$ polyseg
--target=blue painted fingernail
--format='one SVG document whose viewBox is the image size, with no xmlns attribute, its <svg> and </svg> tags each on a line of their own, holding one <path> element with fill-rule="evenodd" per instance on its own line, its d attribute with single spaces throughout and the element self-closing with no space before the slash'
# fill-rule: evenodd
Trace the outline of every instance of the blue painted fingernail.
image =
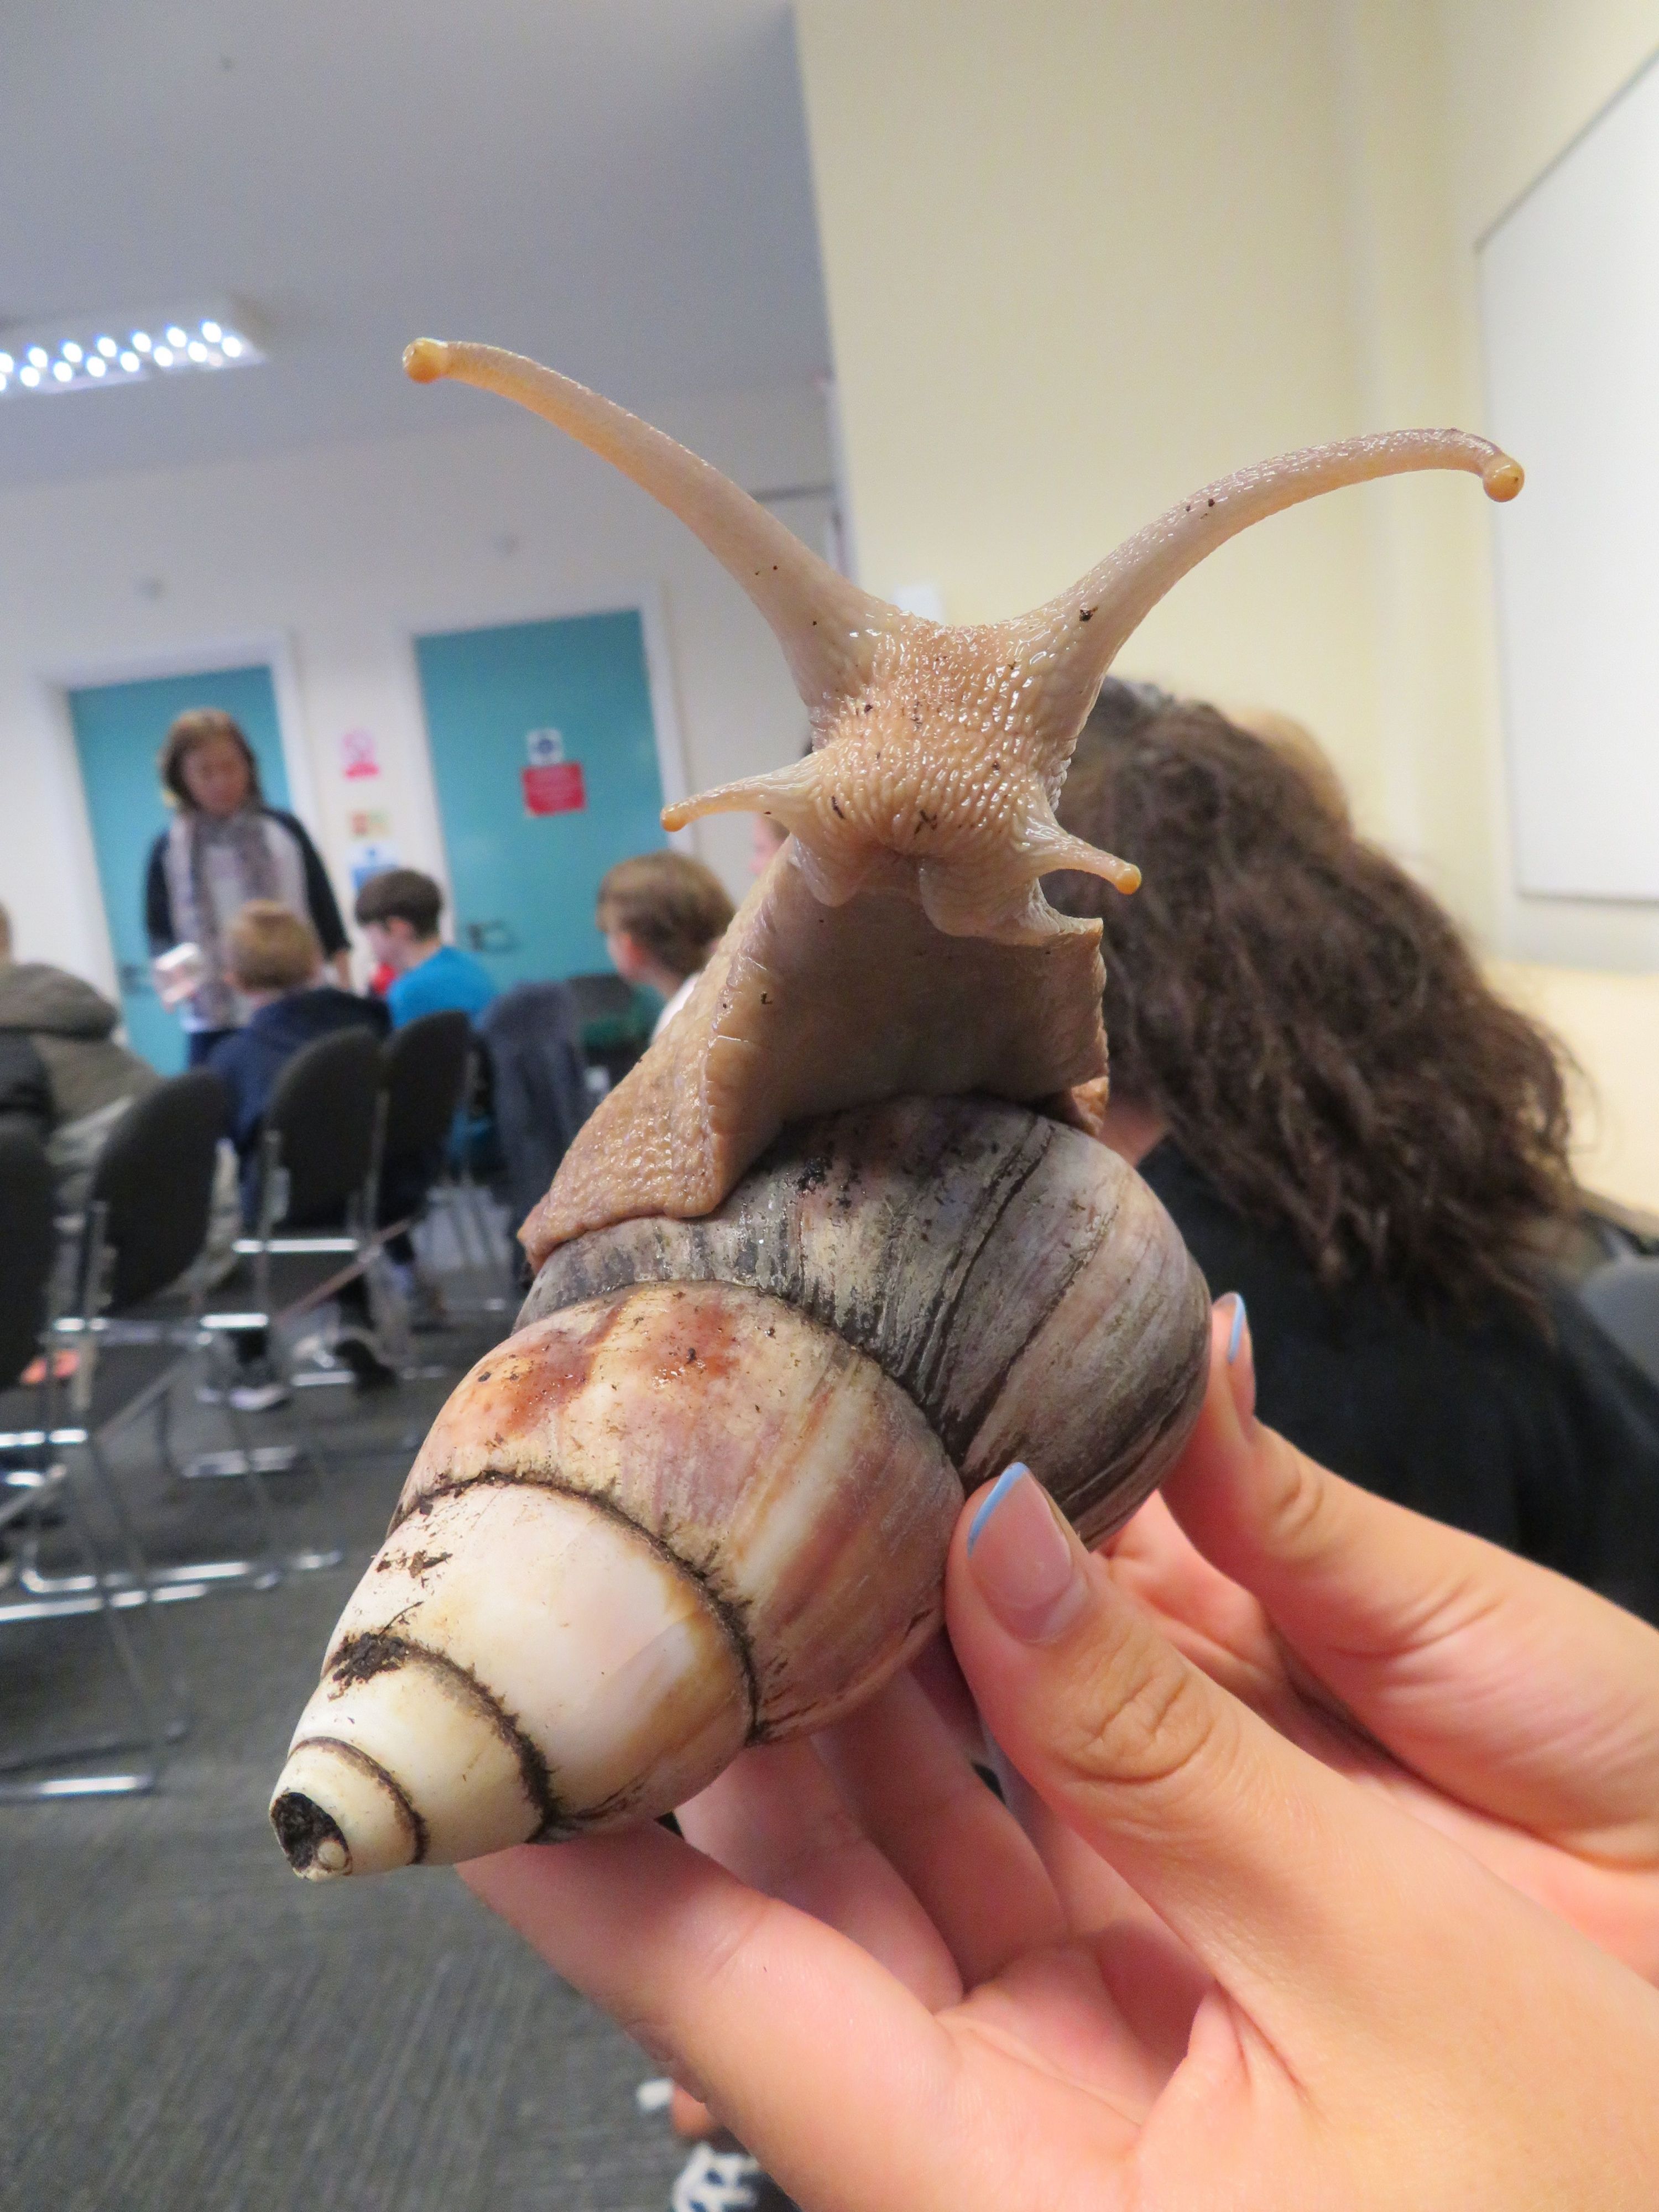
<svg viewBox="0 0 1659 2212">
<path fill-rule="evenodd" d="M 1030 1475 L 1029 1468 L 1023 1462 L 1016 1462 L 1009 1466 L 999 1478 L 976 1512 L 970 1524 L 967 1544 L 967 1552 L 969 1556 L 991 1516 L 1021 1480 Z"/>
<path fill-rule="evenodd" d="M 1236 1291 L 1231 1294 L 1234 1300 L 1234 1311 L 1226 1350 L 1226 1361 L 1231 1365 L 1236 1362 L 1243 1340 L 1246 1320 L 1246 1306 L 1243 1295 Z"/>
</svg>

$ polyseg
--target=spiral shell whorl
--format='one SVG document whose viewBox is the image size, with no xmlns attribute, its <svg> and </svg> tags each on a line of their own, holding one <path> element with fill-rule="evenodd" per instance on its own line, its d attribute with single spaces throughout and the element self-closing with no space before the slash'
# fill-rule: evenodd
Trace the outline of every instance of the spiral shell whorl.
<svg viewBox="0 0 1659 2212">
<path fill-rule="evenodd" d="M 555 1250 L 522 1308 L 521 1322 L 634 1283 L 714 1280 L 754 1287 L 820 1321 L 875 1361 L 919 1407 L 969 1489 L 1024 1457 L 1091 1544 L 1123 1522 L 1160 1479 L 1188 1434 L 1201 1396 L 1209 1300 L 1203 1279 L 1164 1208 L 1132 1169 L 1097 1141 L 1031 1110 L 978 1097 L 898 1100 L 800 1125 L 785 1133 L 715 1212 L 693 1222 L 659 1218 L 621 1223 Z"/>
<path fill-rule="evenodd" d="M 823 1724 L 879 1686 L 939 1625 L 943 1561 L 962 1496 L 954 1468 L 914 1405 L 874 1363 L 821 1323 L 751 1288 L 699 1282 L 640 1285 L 585 1301 L 530 1324 L 481 1360 L 444 1407 L 410 1474 L 390 1535 L 339 1621 L 273 1802 L 273 1820 L 295 1869 L 313 1876 L 455 1860 L 510 1843 L 621 1825 L 665 1812 L 709 1782 L 743 1746 Z"/>
</svg>

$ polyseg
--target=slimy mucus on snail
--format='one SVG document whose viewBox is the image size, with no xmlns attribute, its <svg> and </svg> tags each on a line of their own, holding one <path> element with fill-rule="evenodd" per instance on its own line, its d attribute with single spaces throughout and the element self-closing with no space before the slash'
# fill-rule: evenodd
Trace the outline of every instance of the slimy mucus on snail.
<svg viewBox="0 0 1659 2212">
<path fill-rule="evenodd" d="M 1081 868 L 1133 890 L 1135 870 L 1061 832 L 1053 812 L 1078 732 L 1115 653 L 1157 599 L 1205 553 L 1254 520 L 1338 485 L 1420 468 L 1464 468 L 1501 500 L 1520 489 L 1519 468 L 1486 441 L 1451 430 L 1359 438 L 1242 471 L 1174 507 L 1068 592 L 1015 622 L 955 629 L 893 610 L 837 575 L 736 487 L 652 428 L 536 364 L 483 347 L 418 341 L 406 362 L 419 381 L 452 375 L 520 400 L 617 465 L 687 522 L 744 586 L 777 633 L 814 725 L 809 759 L 667 810 L 670 828 L 722 807 L 775 813 L 792 833 L 668 1030 L 583 1128 L 522 1236 L 538 1274 L 516 1331 L 459 1385 L 416 1458 L 386 1542 L 345 1608 L 277 1784 L 271 1818 L 292 1866 L 313 1879 L 446 1861 L 651 1817 L 704 1787 L 744 1745 L 818 1728 L 878 1686 L 938 1626 L 944 1553 L 964 1489 L 1024 1457 L 1091 1540 L 1125 1519 L 1173 1460 L 1197 1413 L 1206 1340 L 1206 1291 L 1167 1216 L 1134 1173 L 1080 1128 L 1106 1072 L 1098 925 L 1056 915 L 1040 890 L 1044 872 Z"/>
</svg>

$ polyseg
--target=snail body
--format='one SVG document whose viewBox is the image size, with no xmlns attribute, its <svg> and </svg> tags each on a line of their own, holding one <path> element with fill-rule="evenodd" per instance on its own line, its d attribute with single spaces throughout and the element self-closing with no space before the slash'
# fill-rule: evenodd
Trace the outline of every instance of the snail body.
<svg viewBox="0 0 1659 2212">
<path fill-rule="evenodd" d="M 671 1024 L 575 1136 L 550 1191 L 520 1232 L 538 1277 L 517 1333 L 464 1378 L 416 1459 L 390 1534 L 337 1626 L 272 1802 L 273 1824 L 295 1871 L 316 1878 L 447 1859 L 650 1817 L 702 1788 L 742 1746 L 821 1726 L 874 1689 L 938 1625 L 944 1553 L 963 1489 L 1023 1457 L 1091 1541 L 1125 1519 L 1171 1462 L 1197 1413 L 1206 1340 L 1206 1289 L 1168 1218 L 1136 1176 L 1092 1137 L 1107 1070 L 1099 924 L 1057 915 L 1041 891 L 1045 872 L 1083 870 L 1133 892 L 1139 872 L 1062 831 L 1053 814 L 1079 729 L 1116 652 L 1161 595 L 1211 550 L 1256 520 L 1342 485 L 1425 468 L 1465 470 L 1502 501 L 1520 489 L 1519 467 L 1481 438 L 1431 428 L 1349 439 L 1236 472 L 1180 502 L 1055 599 L 1014 620 L 952 629 L 890 606 L 838 574 L 737 486 L 648 424 L 537 363 L 486 346 L 417 340 L 404 358 L 416 381 L 456 378 L 525 404 L 615 465 L 684 520 L 741 586 L 777 635 L 813 729 L 809 758 L 665 809 L 667 830 L 725 809 L 771 814 L 790 834 Z"/>
<path fill-rule="evenodd" d="M 513 1336 L 479 1362 L 442 1411 L 410 1474 L 387 1542 L 347 1607 L 296 1734 L 272 1811 L 291 1864 L 315 1876 L 443 1862 L 525 1840 L 622 1825 L 667 1810 L 709 1782 L 742 1747 L 822 1727 L 877 1688 L 939 1626 L 944 1557 L 965 1486 L 1024 1455 L 1091 1540 L 1127 1518 L 1181 1446 L 1199 1405 L 1208 1306 L 1203 1283 L 1158 1201 L 1115 1156 L 1079 1133 L 1024 1109 L 975 1099 L 902 1100 L 793 1128 L 709 1218 L 626 1222 L 559 1249 L 544 1267 Z"/>
</svg>

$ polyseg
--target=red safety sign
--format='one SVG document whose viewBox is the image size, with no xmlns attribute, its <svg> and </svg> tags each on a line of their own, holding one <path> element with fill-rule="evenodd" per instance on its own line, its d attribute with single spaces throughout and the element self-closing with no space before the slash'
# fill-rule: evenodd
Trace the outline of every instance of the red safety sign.
<svg viewBox="0 0 1659 2212">
<path fill-rule="evenodd" d="M 564 761 L 524 768 L 520 772 L 526 813 L 532 817 L 554 815 L 586 810 L 586 796 L 582 766 L 580 762 Z"/>
</svg>

